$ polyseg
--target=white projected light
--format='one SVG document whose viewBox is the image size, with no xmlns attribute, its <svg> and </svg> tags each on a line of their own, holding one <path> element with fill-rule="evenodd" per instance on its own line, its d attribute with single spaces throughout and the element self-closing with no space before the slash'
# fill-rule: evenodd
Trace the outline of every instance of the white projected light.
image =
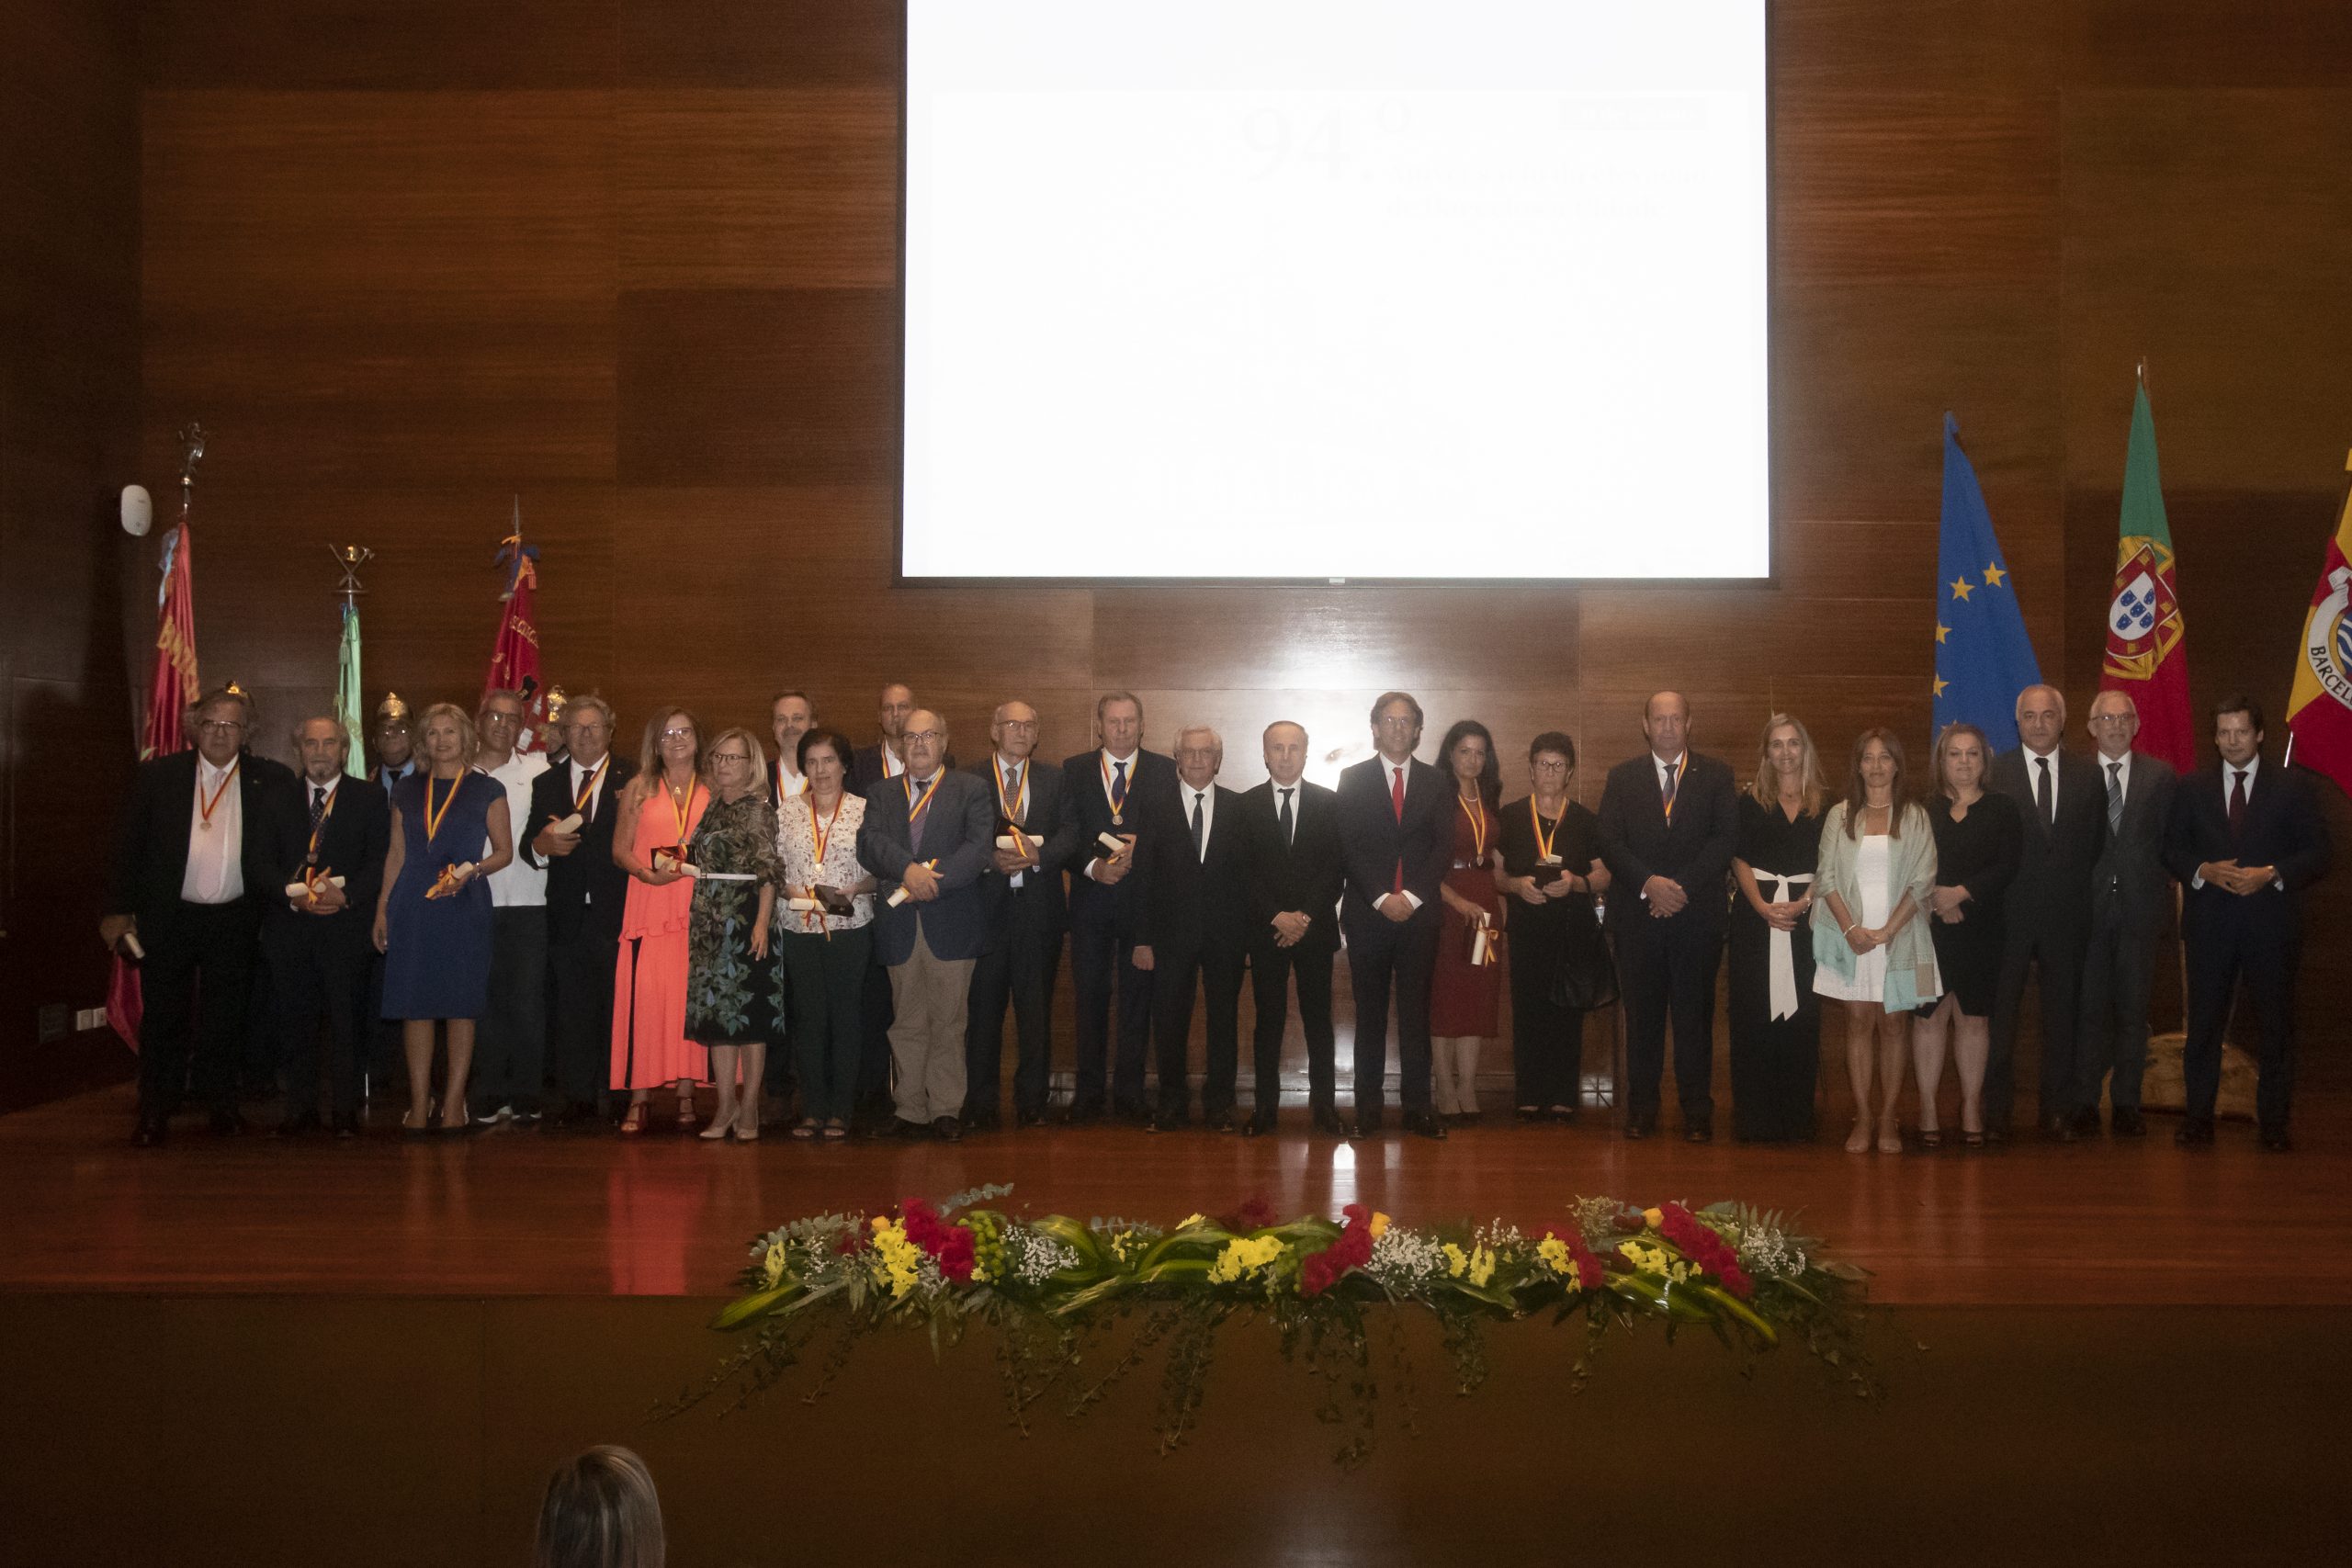
<svg viewBox="0 0 2352 1568">
<path fill-rule="evenodd" d="M 1544 0 L 908 0 L 901 570 L 906 578 L 1489 579 L 1756 577 L 1769 572 L 1766 0 L 1680 0 L 1671 6 Z"/>
</svg>

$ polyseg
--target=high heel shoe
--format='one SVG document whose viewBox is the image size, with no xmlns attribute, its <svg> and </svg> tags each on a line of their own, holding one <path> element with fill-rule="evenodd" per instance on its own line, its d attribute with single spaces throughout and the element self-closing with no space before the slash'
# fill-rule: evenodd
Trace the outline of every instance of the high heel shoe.
<svg viewBox="0 0 2352 1568">
<path fill-rule="evenodd" d="M 732 1122 L 730 1129 L 736 1141 L 740 1143 L 758 1142 L 761 1135 L 757 1103 L 748 1103 L 742 1106 Z"/>
<path fill-rule="evenodd" d="M 682 1133 L 691 1133 L 696 1128 L 698 1121 L 694 1100 L 690 1094 L 680 1094 L 676 1122 L 677 1130 Z"/>
<path fill-rule="evenodd" d="M 710 1122 L 697 1135 L 701 1141 L 720 1141 L 727 1138 L 733 1128 L 736 1115 L 732 1108 L 721 1107 Z M 690 1115 L 680 1118 L 682 1127 L 690 1123 Z"/>
<path fill-rule="evenodd" d="M 647 1104 L 640 1101 L 629 1105 L 619 1126 L 619 1133 L 624 1135 L 638 1135 L 643 1133 L 646 1122 Z"/>
</svg>

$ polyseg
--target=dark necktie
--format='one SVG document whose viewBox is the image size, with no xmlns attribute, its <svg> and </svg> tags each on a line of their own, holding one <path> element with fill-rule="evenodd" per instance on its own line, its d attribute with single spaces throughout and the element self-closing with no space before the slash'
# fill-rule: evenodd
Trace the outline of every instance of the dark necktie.
<svg viewBox="0 0 2352 1568">
<path fill-rule="evenodd" d="M 2039 772 L 2036 786 L 2036 801 L 2038 812 L 2047 828 L 2054 826 L 2053 787 L 2050 767 L 2050 759 L 2039 756 L 2036 760 Z"/>
<path fill-rule="evenodd" d="M 1204 862 L 1204 830 L 1203 812 L 1204 794 L 1195 792 L 1191 820 L 1191 836 L 1196 862 Z"/>
<path fill-rule="evenodd" d="M 1111 801 L 1114 817 L 1123 813 L 1127 793 L 1126 775 L 1127 762 L 1116 761 L 1114 764 L 1114 775 L 1111 794 Z"/>
<path fill-rule="evenodd" d="M 2110 761 L 2107 765 L 2109 777 L 2108 791 L 2108 820 L 2111 836 L 2119 836 L 2124 804 L 2124 796 L 2120 780 L 2120 761 Z"/>
<path fill-rule="evenodd" d="M 1295 840 L 1295 818 L 1292 799 L 1294 789 L 1285 788 L 1281 791 L 1282 800 L 1279 817 L 1285 845 L 1290 845 Z"/>
<path fill-rule="evenodd" d="M 315 841 L 324 812 L 327 793 L 324 786 L 314 784 L 309 817 L 309 829 L 312 847 L 307 858 L 312 864 L 316 862 Z"/>
<path fill-rule="evenodd" d="M 1401 827 L 1404 812 L 1405 793 L 1404 770 L 1402 765 L 1394 768 L 1394 780 L 1392 791 L 1392 806 L 1397 822 Z M 1392 893 L 1403 893 L 1402 862 L 1401 857 L 1396 863 Z"/>
<path fill-rule="evenodd" d="M 2246 783 L 2246 771 L 2243 769 L 2233 770 L 2233 782 L 2228 806 L 2228 819 L 2231 832 L 2233 841 L 2241 836 L 2247 806 Z"/>
<path fill-rule="evenodd" d="M 1667 819 L 1670 824 L 1678 786 L 1679 769 L 1676 763 L 1667 763 L 1664 768 L 1662 786 L 1662 808 Z"/>
</svg>

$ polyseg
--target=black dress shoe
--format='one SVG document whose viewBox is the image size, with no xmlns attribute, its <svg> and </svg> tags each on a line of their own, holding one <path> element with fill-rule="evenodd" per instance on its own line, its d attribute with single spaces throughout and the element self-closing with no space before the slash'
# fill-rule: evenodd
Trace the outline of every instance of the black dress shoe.
<svg viewBox="0 0 2352 1568">
<path fill-rule="evenodd" d="M 335 1116 L 332 1125 L 334 1137 L 338 1141 L 356 1141 L 360 1135 L 357 1116 Z"/>
<path fill-rule="evenodd" d="M 952 1116 L 944 1115 L 935 1119 L 931 1124 L 932 1133 L 941 1140 L 951 1143 L 959 1142 L 963 1134 L 963 1129 L 957 1119 Z"/>
<path fill-rule="evenodd" d="M 2192 1115 L 2185 1117 L 2174 1136 L 2175 1145 L 2182 1146 L 2209 1145 L 2214 1142 L 2214 1126 L 2211 1117 Z"/>
<path fill-rule="evenodd" d="M 241 1136 L 249 1130 L 240 1112 L 232 1110 L 212 1111 L 209 1120 L 209 1129 L 214 1135 L 224 1137 Z"/>
<path fill-rule="evenodd" d="M 1113 1106 L 1112 1116 L 1114 1120 L 1136 1126 L 1146 1126 L 1153 1118 L 1150 1108 L 1140 1102 Z"/>
<path fill-rule="evenodd" d="M 1707 1144 L 1713 1141 L 1712 1121 L 1703 1119 L 1685 1123 L 1684 1134 L 1686 1142 L 1695 1144 Z"/>
<path fill-rule="evenodd" d="M 2073 1119 L 2064 1115 L 2052 1115 L 2043 1119 L 2041 1124 L 2041 1130 L 2044 1140 L 2070 1144 L 2077 1141 Z"/>
<path fill-rule="evenodd" d="M 313 1112 L 300 1112 L 287 1117 L 272 1130 L 272 1137 L 291 1138 L 318 1132 L 322 1127 L 321 1119 Z"/>
<path fill-rule="evenodd" d="M 1042 1110 L 1017 1111 L 1015 1123 L 1018 1130 L 1028 1130 L 1043 1127 L 1048 1124 L 1048 1115 Z"/>
<path fill-rule="evenodd" d="M 142 1148 L 157 1146 L 165 1141 L 167 1134 L 167 1122 L 160 1118 L 142 1118 L 136 1124 L 131 1141 L 134 1146 Z"/>
<path fill-rule="evenodd" d="M 1273 1133 L 1277 1126 L 1275 1114 L 1271 1111 L 1261 1111 L 1254 1113 L 1241 1124 L 1239 1131 L 1244 1137 L 1256 1137 Z"/>
<path fill-rule="evenodd" d="M 1430 1111 L 1408 1111 L 1403 1120 L 1404 1129 L 1408 1133 L 1435 1141 L 1444 1141 L 1449 1135 L 1444 1122 Z"/>
<path fill-rule="evenodd" d="M 1183 1130 L 1189 1126 L 1189 1116 L 1183 1111 L 1156 1112 L 1145 1122 L 1145 1131 L 1153 1134 Z"/>
<path fill-rule="evenodd" d="M 1376 1136 L 1381 1133 L 1383 1122 L 1382 1113 L 1377 1111 L 1359 1112 L 1347 1135 L 1356 1138 Z"/>
<path fill-rule="evenodd" d="M 1623 1125 L 1622 1133 L 1624 1139 L 1636 1141 L 1647 1138 L 1654 1128 L 1654 1119 L 1650 1116 L 1635 1114 L 1627 1116 Z"/>
<path fill-rule="evenodd" d="M 1227 1110 L 1218 1114 L 1214 1120 L 1213 1124 L 1216 1131 L 1221 1134 L 1232 1134 L 1239 1129 L 1239 1120 L 1235 1111 Z"/>
<path fill-rule="evenodd" d="M 1315 1108 L 1311 1112 L 1310 1126 L 1315 1133 L 1334 1137 L 1345 1137 L 1348 1132 L 1333 1109 L 1328 1107 Z"/>
<path fill-rule="evenodd" d="M 2143 1137 L 2146 1134 L 2146 1125 L 2142 1112 L 2136 1108 L 2117 1107 L 2111 1110 L 2109 1126 L 2111 1135 L 2119 1137 Z"/>
<path fill-rule="evenodd" d="M 979 1133 L 991 1133 L 1001 1130 L 1001 1120 L 997 1111 L 968 1111 L 960 1120 L 965 1129 L 969 1132 Z"/>
<path fill-rule="evenodd" d="M 2073 1133 L 2078 1137 L 2097 1137 L 2101 1132 L 2100 1119 L 2095 1105 L 2080 1110 L 2072 1120 L 2071 1125 Z"/>
<path fill-rule="evenodd" d="M 2291 1152 L 2292 1146 L 2290 1136 L 2284 1126 L 2263 1129 L 2259 1135 L 2260 1146 L 2267 1151 L 2279 1153 Z"/>
<path fill-rule="evenodd" d="M 926 1124 L 894 1116 L 887 1122 L 876 1126 L 873 1135 L 879 1137 L 912 1138 L 925 1135 L 930 1130 Z"/>
</svg>

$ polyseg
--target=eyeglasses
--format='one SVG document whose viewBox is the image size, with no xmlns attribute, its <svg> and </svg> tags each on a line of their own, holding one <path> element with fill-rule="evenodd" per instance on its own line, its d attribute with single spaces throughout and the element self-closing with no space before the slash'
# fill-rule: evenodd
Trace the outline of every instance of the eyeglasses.
<svg viewBox="0 0 2352 1568">
<path fill-rule="evenodd" d="M 741 752 L 728 752 L 724 753 L 711 753 L 707 761 L 714 765 L 720 763 L 749 763 L 750 760 L 748 754 Z"/>
<path fill-rule="evenodd" d="M 925 730 L 923 731 L 910 731 L 903 733 L 900 739 L 906 741 L 937 741 L 944 739 L 944 732 L 937 730 Z"/>
<path fill-rule="evenodd" d="M 1537 760 L 1532 765 L 1533 772 L 1544 773 L 1565 773 L 1569 770 L 1570 764 L 1559 759 Z"/>
<path fill-rule="evenodd" d="M 1409 715 L 1384 715 L 1375 721 L 1379 727 L 1387 728 L 1408 728 L 1415 726 L 1419 722 Z"/>
<path fill-rule="evenodd" d="M 2106 725 L 2121 725 L 2137 722 L 2137 716 L 2127 713 L 2115 713 L 2105 715 L 2094 715 L 2089 716 L 2086 722 L 2092 726 Z"/>
<path fill-rule="evenodd" d="M 668 728 L 660 732 L 662 739 L 694 739 L 696 733 L 691 727 Z"/>
<path fill-rule="evenodd" d="M 214 720 L 202 720 L 196 726 L 199 730 L 208 733 L 241 733 L 247 728 L 242 721 Z"/>
</svg>

